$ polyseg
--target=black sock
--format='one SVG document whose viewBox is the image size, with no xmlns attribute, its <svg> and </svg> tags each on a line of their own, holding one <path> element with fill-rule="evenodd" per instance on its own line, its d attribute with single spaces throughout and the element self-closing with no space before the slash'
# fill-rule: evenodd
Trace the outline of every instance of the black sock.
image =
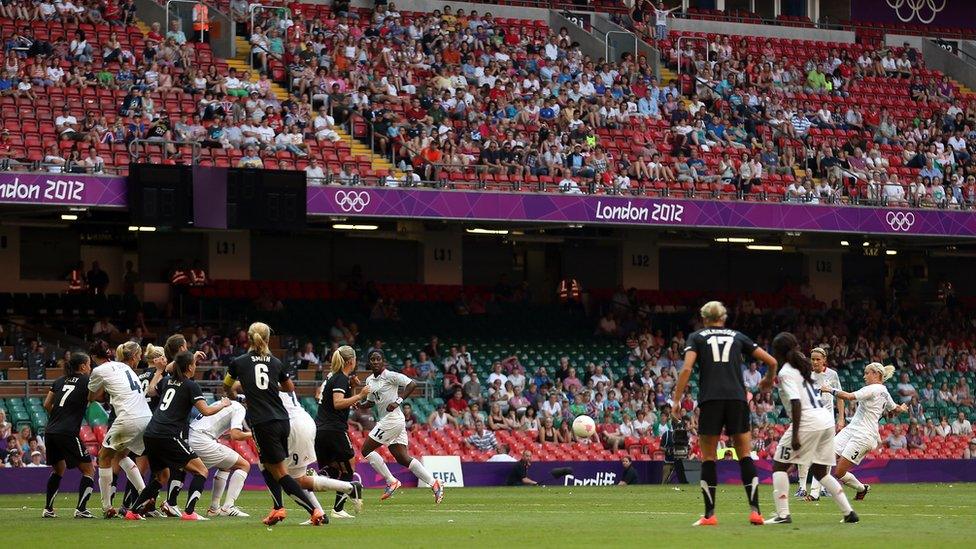
<svg viewBox="0 0 976 549">
<path fill-rule="evenodd" d="M 86 510 L 88 501 L 92 494 L 94 489 L 94 480 L 92 477 L 82 476 L 79 485 L 79 492 L 78 503 L 76 509 L 80 511 Z"/>
<path fill-rule="evenodd" d="M 758 513 L 760 512 L 758 500 L 758 492 L 759 482 L 755 465 L 751 457 L 746 457 L 740 458 L 739 462 L 742 482 L 747 496 L 747 499 L 752 510 Z"/>
<path fill-rule="evenodd" d="M 111 486 L 112 487 L 111 492 L 110 501 L 113 507 L 114 505 L 114 497 L 117 492 L 117 486 L 119 475 L 118 473 L 113 472 L 113 478 Z"/>
<path fill-rule="evenodd" d="M 145 488 L 138 496 L 129 509 L 130 510 L 138 513 L 140 508 L 148 501 L 158 496 L 159 491 L 163 485 L 153 476 Z"/>
<path fill-rule="evenodd" d="M 45 510 L 53 510 L 54 500 L 57 494 L 62 478 L 60 475 L 52 472 L 48 479 L 46 491 L 46 499 Z"/>
<path fill-rule="evenodd" d="M 170 505 L 175 507 L 177 504 L 179 494 L 184 484 L 185 475 L 179 478 L 173 477 L 169 482 L 167 502 Z"/>
<path fill-rule="evenodd" d="M 334 504 L 333 510 L 337 512 L 343 511 L 346 500 L 351 496 L 355 498 L 359 497 L 354 493 L 352 494 L 348 494 L 337 492 Z M 340 473 L 337 479 L 349 482 L 353 479 L 353 474 L 349 473 Z"/>
<path fill-rule="evenodd" d="M 717 478 L 716 461 L 703 461 L 701 465 L 701 488 L 705 505 L 705 517 L 708 518 L 714 515 Z"/>
<path fill-rule="evenodd" d="M 122 507 L 128 509 L 132 509 L 140 495 L 139 491 L 134 486 L 131 482 L 126 479 L 126 485 L 124 491 L 122 503 Z"/>
<path fill-rule="evenodd" d="M 293 498 L 294 501 L 305 509 L 311 514 L 315 508 L 313 503 L 295 479 L 287 475 L 279 478 L 279 483 L 283 491 Z"/>
<path fill-rule="evenodd" d="M 280 483 L 276 480 L 274 478 L 270 471 L 265 469 L 261 471 L 273 501 L 273 508 L 277 510 L 283 508 L 282 495 L 282 489 Z"/>
<path fill-rule="evenodd" d="M 198 474 L 193 474 L 189 487 L 187 503 L 185 511 L 186 514 L 194 514 L 195 506 L 201 495 L 206 478 Z"/>
</svg>

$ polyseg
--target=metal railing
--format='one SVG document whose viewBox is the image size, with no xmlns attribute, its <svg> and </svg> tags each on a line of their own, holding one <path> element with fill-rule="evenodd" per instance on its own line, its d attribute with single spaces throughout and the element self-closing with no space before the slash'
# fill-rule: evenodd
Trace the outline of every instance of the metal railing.
<svg viewBox="0 0 976 549">
<path fill-rule="evenodd" d="M 179 149 L 188 145 L 192 152 L 189 164 L 198 164 L 200 156 L 201 142 L 194 141 L 169 140 L 157 138 L 138 138 L 129 142 L 127 146 L 130 157 L 133 163 L 139 163 L 143 156 L 151 156 L 148 151 L 150 148 L 159 150 L 164 160 L 183 156 Z"/>
</svg>

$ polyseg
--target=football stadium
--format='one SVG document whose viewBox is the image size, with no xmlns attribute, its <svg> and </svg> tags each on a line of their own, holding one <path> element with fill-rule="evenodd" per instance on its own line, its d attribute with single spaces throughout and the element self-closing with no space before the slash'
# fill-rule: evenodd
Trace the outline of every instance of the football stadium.
<svg viewBox="0 0 976 549">
<path fill-rule="evenodd" d="M 976 44 L 976 6 L 968 0 L 513 0 L 495 2 L 412 0 L 4 0 L 0 8 L 0 528 L 7 542 L 67 547 L 112 543 L 164 547 L 359 545 L 421 547 L 851 546 L 957 547 L 976 536 Z"/>
</svg>

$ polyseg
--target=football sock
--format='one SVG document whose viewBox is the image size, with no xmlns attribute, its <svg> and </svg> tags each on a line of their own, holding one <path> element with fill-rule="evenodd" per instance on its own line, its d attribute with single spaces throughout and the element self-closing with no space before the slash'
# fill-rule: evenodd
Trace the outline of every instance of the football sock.
<svg viewBox="0 0 976 549">
<path fill-rule="evenodd" d="M 322 510 L 322 506 L 315 495 L 315 493 L 309 490 L 305 490 L 306 495 L 313 504 L 315 509 Z"/>
<path fill-rule="evenodd" d="M 345 503 L 349 496 L 349 494 L 345 492 L 337 492 L 336 495 L 333 508 L 334 511 L 339 512 L 343 511 Z M 351 473 L 340 473 L 340 480 L 347 483 L 352 480 L 353 476 Z"/>
<path fill-rule="evenodd" d="M 126 509 L 130 509 L 134 504 L 138 498 L 141 493 L 135 488 L 131 482 L 127 482 L 123 492 L 123 496 L 121 506 Z"/>
<path fill-rule="evenodd" d="M 703 496 L 705 507 L 705 517 L 708 518 L 714 515 L 717 478 L 717 473 L 715 461 L 703 461 L 701 465 L 701 477 L 700 484 Z"/>
<path fill-rule="evenodd" d="M 820 480 L 820 483 L 828 490 L 834 500 L 845 516 L 852 511 L 852 507 L 843 490 L 839 482 L 832 476 L 829 474 Z"/>
<path fill-rule="evenodd" d="M 283 508 L 282 495 L 282 489 L 279 483 L 267 469 L 262 470 L 262 475 L 264 478 L 270 494 L 273 500 L 273 508 L 277 510 Z"/>
<path fill-rule="evenodd" d="M 348 493 L 352 493 L 353 487 L 349 482 L 322 476 L 312 476 L 313 486 L 314 491 L 334 491 Z"/>
<path fill-rule="evenodd" d="M 155 476 L 153 476 L 148 484 L 140 493 L 136 500 L 128 510 L 139 513 L 144 504 L 157 496 L 162 486 L 161 484 Z"/>
<path fill-rule="evenodd" d="M 207 478 L 198 474 L 193 474 L 191 480 L 189 487 L 185 512 L 185 514 L 193 515 L 195 507 L 202 494 L 204 484 Z"/>
<path fill-rule="evenodd" d="M 852 473 L 848 472 L 844 476 L 839 478 L 838 480 L 848 486 L 853 488 L 859 492 L 864 491 L 864 486 Z M 829 491 L 831 489 L 827 486 Z"/>
<path fill-rule="evenodd" d="M 113 472 L 111 480 L 110 499 L 110 504 L 115 503 L 112 501 L 117 492 L 117 486 L 119 475 L 117 472 Z"/>
<path fill-rule="evenodd" d="M 53 510 L 53 503 L 56 496 L 57 495 L 62 477 L 57 474 L 52 472 L 48 479 L 46 491 L 46 497 L 45 510 Z"/>
<path fill-rule="evenodd" d="M 214 476 L 212 490 L 210 507 L 214 509 L 220 508 L 220 502 L 225 490 L 230 473 L 226 471 L 217 471 Z"/>
<path fill-rule="evenodd" d="M 433 486 L 434 482 L 434 478 L 426 468 L 418 460 L 414 459 L 409 464 L 408 468 L 417 478 L 425 483 L 429 486 Z"/>
<path fill-rule="evenodd" d="M 93 492 L 94 484 L 94 478 L 87 476 L 82 476 L 79 485 L 79 492 L 78 503 L 76 509 L 80 511 L 86 510 L 88 501 Z"/>
<path fill-rule="evenodd" d="M 807 478 L 810 467 L 811 466 L 802 464 L 797 466 L 798 478 L 800 490 L 806 490 L 807 484 Z"/>
<path fill-rule="evenodd" d="M 145 488 L 146 484 L 138 467 L 132 459 L 128 457 L 124 457 L 118 462 L 121 469 L 126 475 L 127 479 L 131 482 L 136 490 L 140 492 Z"/>
<path fill-rule="evenodd" d="M 790 485 L 788 473 L 784 471 L 776 471 L 772 474 L 773 492 L 774 502 L 777 515 L 782 518 L 784 518 L 790 515 L 789 506 L 789 493 Z"/>
<path fill-rule="evenodd" d="M 759 481 L 754 463 L 751 457 L 741 457 L 739 462 L 742 482 L 745 489 L 750 508 L 757 513 L 760 513 L 758 491 Z"/>
<path fill-rule="evenodd" d="M 315 509 L 314 505 L 311 500 L 310 500 L 294 478 L 286 475 L 279 479 L 279 483 L 283 491 L 289 495 L 300 506 L 310 513 Z"/>
<path fill-rule="evenodd" d="M 98 471 L 99 478 L 98 479 L 100 494 L 103 510 L 111 509 L 112 503 L 111 499 L 113 494 L 112 484 L 113 480 L 112 468 L 99 468 Z"/>
<path fill-rule="evenodd" d="M 821 488 L 821 482 L 815 478 L 811 480 L 810 487 L 808 493 L 810 496 L 815 498 L 820 496 Z"/>
<path fill-rule="evenodd" d="M 236 504 L 236 500 L 240 495 L 245 483 L 247 475 L 245 471 L 237 469 L 233 471 L 227 483 L 226 496 L 224 506 L 227 508 L 232 507 Z"/>
<path fill-rule="evenodd" d="M 396 481 L 396 479 L 392 474 L 382 457 L 375 451 L 367 455 L 366 459 L 376 472 L 380 474 L 385 480 L 388 485 Z"/>
<path fill-rule="evenodd" d="M 174 477 L 170 479 L 167 494 L 167 503 L 172 506 L 176 506 L 178 501 L 178 496 L 182 489 L 185 476 L 178 478 Z"/>
</svg>

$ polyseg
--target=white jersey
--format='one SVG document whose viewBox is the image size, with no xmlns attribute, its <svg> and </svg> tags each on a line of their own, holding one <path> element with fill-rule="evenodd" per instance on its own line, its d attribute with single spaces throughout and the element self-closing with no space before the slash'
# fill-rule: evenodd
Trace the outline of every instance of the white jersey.
<svg viewBox="0 0 976 549">
<path fill-rule="evenodd" d="M 870 384 L 852 393 L 859 404 L 853 417 L 845 429 L 857 434 L 879 440 L 878 426 L 882 414 L 890 411 L 897 407 L 888 391 L 887 387 L 882 384 Z"/>
<path fill-rule="evenodd" d="M 148 405 L 137 375 L 128 365 L 120 362 L 109 361 L 93 369 L 90 376 L 89 387 L 90 392 L 94 393 L 103 389 L 110 397 L 110 402 L 116 414 L 116 421 L 137 418 L 152 417 L 152 412 Z"/>
<path fill-rule="evenodd" d="M 819 387 L 827 386 L 839 391 L 843 390 L 839 377 L 836 371 L 827 367 L 822 373 L 813 372 L 811 377 L 814 381 L 815 388 L 819 393 Z M 824 407 L 830 410 L 831 414 L 834 415 L 835 401 L 835 397 L 830 392 L 820 392 L 820 400 Z"/>
<path fill-rule="evenodd" d="M 279 392 L 279 397 L 288 413 L 289 419 L 295 419 L 303 414 L 308 415 L 306 411 L 299 402 L 296 395 L 294 393 L 284 392 Z"/>
<path fill-rule="evenodd" d="M 801 404 L 800 435 L 805 431 L 819 431 L 834 427 L 834 420 L 831 411 L 822 404 L 817 393 L 817 389 L 812 383 L 805 380 L 799 370 L 786 362 L 778 372 L 779 390 L 780 398 L 788 414 L 792 412 L 791 400 L 799 400 Z"/>
<path fill-rule="evenodd" d="M 367 397 L 367 401 L 374 402 L 380 418 L 383 418 L 389 414 L 397 415 L 405 421 L 402 411 L 399 406 L 392 412 L 387 411 L 388 405 L 399 398 L 399 390 L 413 381 L 408 376 L 386 369 L 378 376 L 371 375 L 366 379 L 365 384 L 369 387 L 370 391 Z"/>
<path fill-rule="evenodd" d="M 236 429 L 243 430 L 243 424 L 245 419 L 246 409 L 238 402 L 232 401 L 230 406 L 225 407 L 215 414 L 208 416 L 199 415 L 190 423 L 189 427 L 192 432 L 204 435 L 215 440 L 219 438 L 231 429 Z"/>
</svg>

